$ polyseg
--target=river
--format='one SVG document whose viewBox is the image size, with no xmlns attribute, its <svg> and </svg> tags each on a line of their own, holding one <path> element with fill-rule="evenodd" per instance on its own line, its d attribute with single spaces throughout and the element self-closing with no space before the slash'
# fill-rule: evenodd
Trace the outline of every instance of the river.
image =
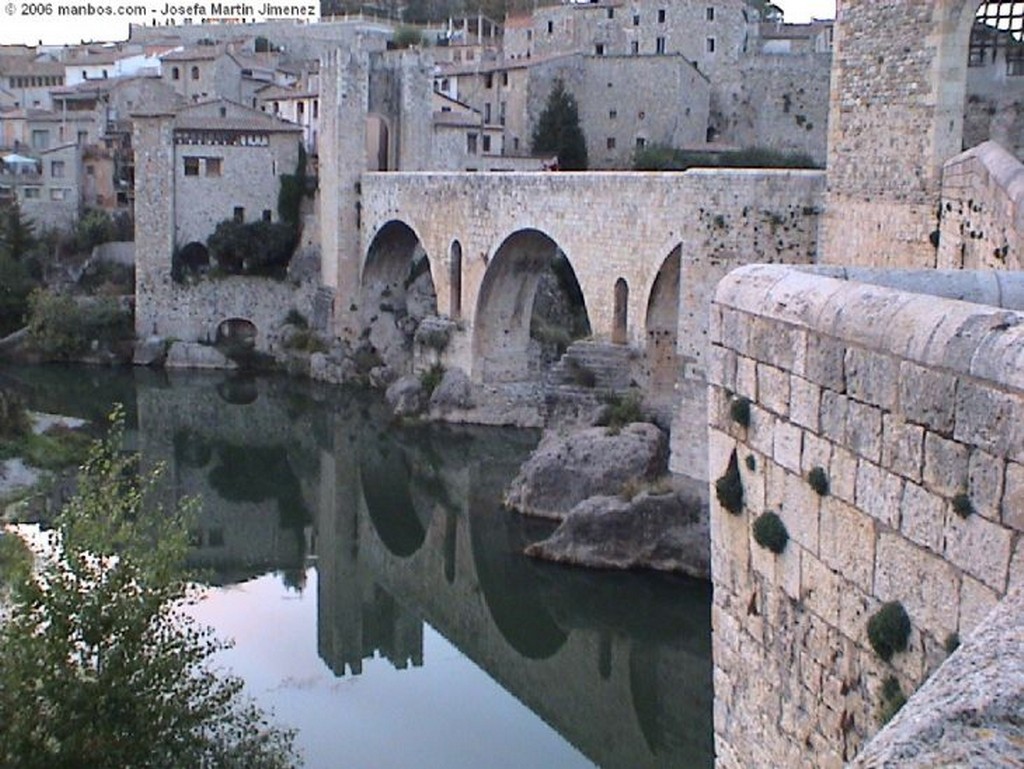
<svg viewBox="0 0 1024 769">
<path fill-rule="evenodd" d="M 129 441 L 150 468 L 163 464 L 165 502 L 197 496 L 202 509 L 193 533 L 193 564 L 209 576 L 210 594 L 195 612 L 236 645 L 218 660 L 245 678 L 249 692 L 283 724 L 298 729 L 298 744 L 310 769 L 468 768 L 709 767 L 713 764 L 709 585 L 668 575 L 601 573 L 535 562 L 520 554 L 524 545 L 544 536 L 551 528 L 500 508 L 501 492 L 538 439 L 538 433 L 518 430 L 392 424 L 373 394 L 276 377 L 62 367 L 0 368 L 3 385 L 16 387 L 37 410 L 99 420 L 118 402 L 126 406 Z"/>
</svg>

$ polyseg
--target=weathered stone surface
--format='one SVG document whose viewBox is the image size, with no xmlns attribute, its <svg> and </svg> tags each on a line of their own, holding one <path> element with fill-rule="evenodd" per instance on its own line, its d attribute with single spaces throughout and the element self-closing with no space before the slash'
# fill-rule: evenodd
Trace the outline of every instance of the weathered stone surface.
<svg viewBox="0 0 1024 769">
<path fill-rule="evenodd" d="M 146 366 L 158 366 L 163 365 L 167 357 L 168 347 L 166 340 L 158 336 L 150 336 L 143 340 L 137 342 L 135 347 L 133 361 L 135 365 Z"/>
<path fill-rule="evenodd" d="M 445 370 L 441 380 L 430 397 L 430 410 L 442 414 L 457 409 L 467 409 L 473 407 L 472 388 L 468 375 L 462 369 L 453 367 Z"/>
<path fill-rule="evenodd" d="M 388 387 L 385 394 L 385 398 L 395 416 L 413 416 L 419 414 L 424 410 L 426 403 L 426 396 L 420 378 L 414 375 L 408 375 L 400 378 Z"/>
<path fill-rule="evenodd" d="M 232 369 L 237 368 L 236 364 L 213 346 L 178 341 L 171 344 L 168 350 L 165 364 L 167 368 L 225 369 Z"/>
<path fill-rule="evenodd" d="M 634 423 L 623 427 L 618 433 L 602 427 L 591 428 L 564 436 L 548 432 L 511 484 L 505 496 L 505 505 L 526 514 L 562 519 L 580 502 L 595 495 L 618 495 L 627 484 L 639 484 L 663 475 L 667 466 L 667 441 L 663 432 L 651 423 Z"/>
<path fill-rule="evenodd" d="M 547 539 L 529 546 L 525 551 L 528 555 L 559 562 L 600 568 L 627 569 L 642 567 L 677 572 L 704 579 L 710 577 L 710 544 L 705 502 L 697 496 L 682 493 L 654 494 L 644 492 L 630 501 L 618 496 L 599 496 L 583 501 L 572 509 L 555 532 Z"/>
</svg>

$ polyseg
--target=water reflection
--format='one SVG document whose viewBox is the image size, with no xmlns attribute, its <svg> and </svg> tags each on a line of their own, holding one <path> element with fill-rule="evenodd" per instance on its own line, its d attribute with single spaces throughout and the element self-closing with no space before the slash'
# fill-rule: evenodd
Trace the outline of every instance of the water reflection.
<svg viewBox="0 0 1024 769">
<path fill-rule="evenodd" d="M 696 767 L 712 765 L 709 588 L 680 579 L 622 574 L 599 574 L 541 564 L 520 556 L 522 547 L 547 529 L 500 509 L 501 491 L 536 440 L 535 434 L 495 430 L 390 426 L 378 403 L 362 394 L 312 386 L 284 379 L 233 379 L 222 374 L 152 376 L 146 372 L 131 393 L 144 463 L 167 465 L 166 503 L 191 495 L 202 501 L 192 560 L 224 585 L 241 583 L 274 570 L 296 591 L 305 587 L 309 564 L 316 564 L 316 651 L 334 676 L 363 678 L 383 660 L 396 671 L 425 666 L 424 646 L 432 628 L 597 765 L 609 767 Z M 46 388 L 48 410 L 60 411 L 59 379 Z M 75 386 L 75 402 L 84 401 L 80 377 Z M 262 633 L 284 632 L 271 626 Z"/>
</svg>

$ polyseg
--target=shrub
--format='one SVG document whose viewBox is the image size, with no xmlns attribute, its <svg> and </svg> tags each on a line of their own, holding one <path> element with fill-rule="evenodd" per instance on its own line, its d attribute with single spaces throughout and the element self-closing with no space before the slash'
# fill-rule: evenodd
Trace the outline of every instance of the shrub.
<svg viewBox="0 0 1024 769">
<path fill-rule="evenodd" d="M 617 394 L 611 394 L 605 398 L 605 407 L 597 422 L 598 426 L 603 426 L 618 430 L 630 423 L 645 421 L 646 417 L 643 407 L 641 395 L 635 391 L 631 391 L 624 396 Z"/>
<path fill-rule="evenodd" d="M 884 725 L 899 711 L 906 702 L 907 699 L 898 680 L 893 676 L 889 676 L 883 683 L 881 691 L 881 702 L 878 715 L 880 724 Z"/>
<path fill-rule="evenodd" d="M 735 398 L 731 401 L 729 411 L 731 419 L 737 424 L 745 428 L 749 427 L 751 416 L 751 402 L 748 398 L 740 396 Z"/>
<path fill-rule="evenodd" d="M 329 349 L 327 343 L 314 331 L 306 327 L 300 327 L 291 335 L 287 339 L 284 345 L 286 349 L 309 353 L 325 352 Z"/>
<path fill-rule="evenodd" d="M 830 490 L 829 481 L 826 471 L 821 467 L 815 467 L 808 473 L 808 481 L 813 490 L 820 496 L 827 496 Z"/>
<path fill-rule="evenodd" d="M 285 324 L 294 326 L 300 329 L 305 329 L 309 326 L 308 321 L 304 315 L 295 308 L 290 308 L 285 318 Z"/>
<path fill-rule="evenodd" d="M 23 326 L 29 305 L 29 297 L 36 285 L 25 263 L 14 259 L 0 252 L 0 338 Z"/>
<path fill-rule="evenodd" d="M 743 510 L 744 492 L 742 482 L 739 471 L 737 453 L 733 450 L 726 471 L 716 482 L 715 486 L 717 499 L 724 509 L 738 516 Z"/>
<path fill-rule="evenodd" d="M 897 601 L 885 603 L 869 620 L 867 629 L 869 642 L 874 650 L 882 660 L 889 661 L 895 653 L 906 650 L 911 629 L 910 619 L 901 603 Z"/>
<path fill-rule="evenodd" d="M 0 389 L 0 440 L 19 439 L 27 435 L 30 430 L 29 418 L 22 399 L 13 391 Z"/>
<path fill-rule="evenodd" d="M 106 212 L 96 209 L 90 209 L 79 220 L 75 234 L 75 244 L 77 252 L 89 252 L 96 246 L 114 240 L 116 235 L 117 229 L 112 219 Z"/>
<path fill-rule="evenodd" d="M 728 151 L 688 151 L 657 144 L 650 144 L 634 153 L 633 166 L 634 170 L 643 171 L 660 171 L 683 170 L 694 167 L 727 168 L 815 168 L 820 167 L 807 153 L 784 152 L 765 148 L 757 147 Z"/>
<path fill-rule="evenodd" d="M 753 533 L 755 541 L 761 546 L 776 554 L 782 553 L 785 549 L 789 539 L 788 532 L 780 517 L 775 512 L 765 512 L 756 519 L 753 526 Z"/>
<path fill-rule="evenodd" d="M 99 298 L 80 302 L 69 296 L 37 290 L 30 297 L 30 309 L 28 327 L 29 344 L 37 351 L 50 359 L 67 360 L 86 352 L 94 340 L 109 343 L 134 339 L 134 328 L 130 312 L 123 308 L 120 302 L 112 298 Z"/>
<path fill-rule="evenodd" d="M 952 498 L 952 507 L 954 512 L 963 519 L 967 518 L 975 512 L 974 506 L 968 494 L 962 491 Z"/>
<path fill-rule="evenodd" d="M 751 471 L 756 471 L 757 464 L 754 456 L 755 455 L 751 454 L 746 457 L 745 462 L 747 468 Z"/>
<path fill-rule="evenodd" d="M 392 47 L 396 49 L 402 49 L 420 46 L 424 45 L 424 39 L 422 34 L 417 28 L 408 26 L 401 26 L 395 32 L 392 39 Z"/>
<path fill-rule="evenodd" d="M 424 390 L 428 398 L 430 397 L 442 381 L 444 374 L 444 367 L 440 364 L 435 364 L 421 374 L 420 379 Z"/>
<path fill-rule="evenodd" d="M 221 272 L 230 275 L 247 275 L 271 277 L 280 279 L 284 277 L 296 244 L 295 233 L 292 227 L 285 223 L 260 221 L 240 223 L 230 219 L 219 223 L 207 243 L 211 257 L 215 260 Z"/>
</svg>

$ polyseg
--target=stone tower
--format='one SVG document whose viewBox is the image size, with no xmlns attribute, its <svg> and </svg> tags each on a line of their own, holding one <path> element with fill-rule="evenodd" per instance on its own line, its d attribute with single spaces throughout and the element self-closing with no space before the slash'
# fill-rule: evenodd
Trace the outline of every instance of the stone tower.
<svg viewBox="0 0 1024 769">
<path fill-rule="evenodd" d="M 937 231 L 943 163 L 961 151 L 969 35 L 979 4 L 976 0 L 838 0 L 828 139 L 828 176 L 821 250 L 822 261 L 835 264 L 870 264 L 890 266 L 931 267 L 937 263 L 933 233 Z"/>
</svg>

